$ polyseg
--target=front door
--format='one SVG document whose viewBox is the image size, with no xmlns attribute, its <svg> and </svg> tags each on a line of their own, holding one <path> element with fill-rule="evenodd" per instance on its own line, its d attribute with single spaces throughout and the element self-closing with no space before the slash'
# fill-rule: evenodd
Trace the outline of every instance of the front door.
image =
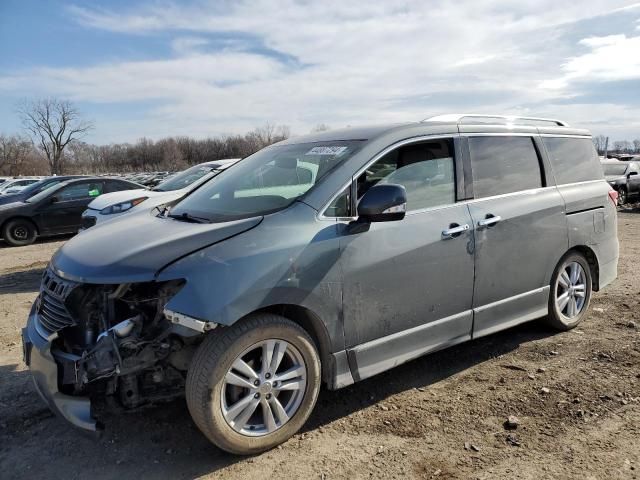
<svg viewBox="0 0 640 480">
<path fill-rule="evenodd" d="M 91 201 L 102 193 L 103 189 L 103 182 L 90 181 L 75 183 L 67 186 L 55 192 L 47 199 L 43 201 L 43 204 L 38 213 L 41 219 L 40 223 L 43 227 L 43 233 L 53 234 L 58 233 L 72 233 L 77 231 L 81 224 L 81 215 Z"/>
<path fill-rule="evenodd" d="M 341 224 L 344 233 L 341 239 L 341 260 L 344 278 L 344 320 L 345 338 L 352 371 L 357 380 L 368 377 L 427 352 L 469 339 L 472 327 L 472 300 L 474 273 L 471 221 L 467 206 L 456 203 L 455 158 L 452 137 L 407 144 L 391 150 L 370 166 L 356 179 L 358 200 L 373 185 L 379 182 L 404 185 L 407 192 L 407 215 L 400 221 L 369 224 L 368 231 L 353 234 L 347 222 Z"/>
<path fill-rule="evenodd" d="M 474 200 L 469 205 L 475 231 L 475 269 L 476 279 L 474 295 L 474 338 L 546 315 L 549 290 L 549 272 L 553 271 L 561 253 L 567 251 L 567 229 L 564 202 L 555 185 L 547 186 L 541 160 L 533 138 L 526 136 L 469 136 L 469 147 L 473 179 Z"/>
</svg>

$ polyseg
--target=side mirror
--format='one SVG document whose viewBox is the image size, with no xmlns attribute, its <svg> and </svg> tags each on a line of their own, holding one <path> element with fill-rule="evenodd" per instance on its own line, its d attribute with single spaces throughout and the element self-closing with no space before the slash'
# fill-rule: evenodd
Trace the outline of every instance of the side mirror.
<svg viewBox="0 0 640 480">
<path fill-rule="evenodd" d="M 362 221 L 373 222 L 381 222 L 402 220 L 405 216 L 407 199 L 405 187 L 397 184 L 378 184 L 373 186 L 367 191 L 358 204 L 357 212 L 359 217 Z"/>
<path fill-rule="evenodd" d="M 59 202 L 59 198 L 56 196 L 52 196 L 49 201 L 50 201 L 51 205 L 52 204 Z"/>
<path fill-rule="evenodd" d="M 633 176 L 638 175 L 638 172 L 634 171 L 632 171 L 628 173 L 628 177 L 629 177 Z"/>
</svg>

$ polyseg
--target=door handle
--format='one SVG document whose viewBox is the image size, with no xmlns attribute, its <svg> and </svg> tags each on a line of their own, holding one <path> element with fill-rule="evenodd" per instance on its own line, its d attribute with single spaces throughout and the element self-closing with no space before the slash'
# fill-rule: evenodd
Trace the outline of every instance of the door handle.
<svg viewBox="0 0 640 480">
<path fill-rule="evenodd" d="M 477 226 L 480 228 L 485 228 L 490 227 L 494 225 L 502 220 L 500 216 L 496 216 L 491 214 L 488 214 L 485 219 L 481 220 L 477 222 Z"/>
<path fill-rule="evenodd" d="M 458 236 L 464 232 L 469 230 L 470 226 L 468 224 L 460 225 L 452 222 L 447 230 L 442 230 L 442 235 L 443 239 L 454 238 Z"/>
</svg>

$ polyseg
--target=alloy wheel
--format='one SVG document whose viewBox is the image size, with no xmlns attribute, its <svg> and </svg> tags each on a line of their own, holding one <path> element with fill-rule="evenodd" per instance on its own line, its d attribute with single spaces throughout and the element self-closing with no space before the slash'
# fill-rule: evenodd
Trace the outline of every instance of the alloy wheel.
<svg viewBox="0 0 640 480">
<path fill-rule="evenodd" d="M 572 319 L 578 316 L 582 311 L 586 303 L 586 275 L 584 269 L 580 263 L 574 261 L 569 263 L 564 266 L 557 279 L 556 292 L 556 306 L 559 314 L 567 318 Z"/>
<path fill-rule="evenodd" d="M 270 339 L 254 344 L 236 358 L 227 372 L 222 387 L 221 403 L 224 419 L 236 432 L 249 436 L 264 436 L 272 433 L 288 422 L 299 409 L 305 394 L 307 383 L 307 368 L 302 354 L 291 343 L 278 339 Z"/>
</svg>

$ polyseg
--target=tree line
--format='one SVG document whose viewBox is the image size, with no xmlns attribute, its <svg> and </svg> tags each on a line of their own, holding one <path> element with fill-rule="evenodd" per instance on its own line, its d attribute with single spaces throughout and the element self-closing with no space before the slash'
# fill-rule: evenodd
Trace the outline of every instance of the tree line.
<svg viewBox="0 0 640 480">
<path fill-rule="evenodd" d="M 598 135 L 593 137 L 593 142 L 599 155 L 604 155 L 606 149 L 607 154 L 640 154 L 640 139 L 635 139 L 631 141 L 627 140 L 616 140 L 607 144 L 607 138 L 603 135 Z"/>
<path fill-rule="evenodd" d="M 199 163 L 227 158 L 243 158 L 269 145 L 290 137 L 290 130 L 286 126 L 270 124 L 257 128 L 243 135 L 230 135 L 204 139 L 195 139 L 184 136 L 164 138 L 156 141 L 143 138 L 134 143 L 122 143 L 106 145 L 95 145 L 83 141 L 84 136 L 94 128 L 94 124 L 85 120 L 70 101 L 49 98 L 22 102 L 17 108 L 26 134 L 0 135 L 0 175 L 12 176 L 29 175 L 121 173 L 153 171 L 177 171 Z M 608 143 L 607 154 L 640 154 L 640 138 L 632 141 L 619 140 Z M 605 153 L 606 137 L 602 135 L 593 136 L 593 143 L 601 156 Z M 320 123 L 312 131 L 321 131 L 330 128 Z"/>
<path fill-rule="evenodd" d="M 134 143 L 122 143 L 106 145 L 95 145 L 83 141 L 84 136 L 93 128 L 93 124 L 83 119 L 74 105 L 68 101 L 53 98 L 24 101 L 17 108 L 26 134 L 0 135 L 0 175 L 14 176 L 25 175 L 78 174 L 119 173 L 155 171 L 177 171 L 199 163 L 228 158 L 243 158 L 269 145 L 290 137 L 289 127 L 269 123 L 242 135 L 229 135 L 203 139 L 194 139 L 186 136 L 164 138 L 156 141 L 143 138 Z"/>
</svg>

